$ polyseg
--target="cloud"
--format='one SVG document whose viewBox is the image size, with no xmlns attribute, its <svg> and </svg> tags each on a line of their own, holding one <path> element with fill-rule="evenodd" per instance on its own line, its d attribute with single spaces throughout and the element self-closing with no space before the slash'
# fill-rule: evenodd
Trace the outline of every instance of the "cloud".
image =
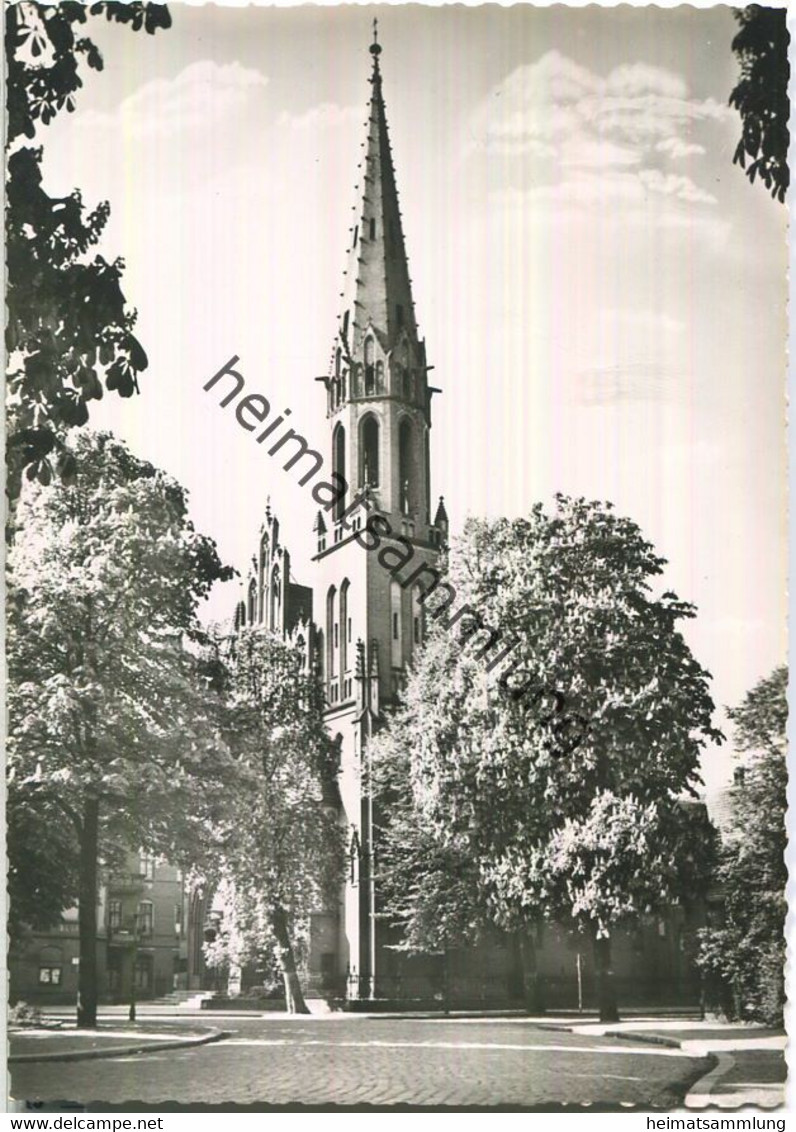
<svg viewBox="0 0 796 1132">
<path fill-rule="evenodd" d="M 362 123 L 362 109 L 357 107 L 341 107 L 337 104 L 327 102 L 314 107 L 299 115 L 284 111 L 279 115 L 278 124 L 286 129 L 315 134 L 322 134 L 331 129 L 350 129 L 352 125 L 359 129 Z"/>
<path fill-rule="evenodd" d="M 605 139 L 579 137 L 563 147 L 561 154 L 561 165 L 569 167 L 602 168 L 600 167 L 637 165 L 641 159 L 641 154 L 638 149 L 620 145 Z M 548 147 L 554 153 L 554 147 Z"/>
<path fill-rule="evenodd" d="M 267 84 L 269 80 L 259 72 L 236 63 L 221 65 L 209 60 L 194 62 L 172 79 L 157 79 L 147 83 L 124 100 L 114 112 L 108 113 L 90 111 L 79 115 L 82 127 L 119 129 L 130 137 L 164 137 L 212 127 L 224 121 L 234 120 Z"/>
<path fill-rule="evenodd" d="M 506 142 L 558 139 L 579 134 L 614 135 L 614 141 L 628 143 L 670 137 L 689 123 L 724 118 L 730 111 L 713 99 L 689 99 L 685 82 L 681 77 L 663 69 L 639 63 L 617 67 L 604 78 L 575 63 L 557 51 L 550 51 L 536 62 L 516 69 L 492 91 L 475 113 L 471 129 L 472 140 L 493 150 Z"/>
<path fill-rule="evenodd" d="M 606 92 L 613 95 L 632 96 L 645 95 L 653 93 L 669 98 L 684 99 L 687 94 L 686 84 L 682 78 L 663 69 L 645 64 L 638 63 L 621 65 L 613 70 L 605 80 L 604 87 Z"/>
<path fill-rule="evenodd" d="M 716 198 L 700 188 L 686 175 L 666 174 L 657 169 L 642 169 L 638 175 L 640 180 L 644 187 L 652 191 L 675 197 L 680 200 L 696 203 L 715 204 Z"/>
<path fill-rule="evenodd" d="M 677 159 L 693 155 L 704 155 L 706 151 L 704 146 L 695 143 L 685 142 L 674 136 L 670 136 L 659 141 L 655 147 L 656 151 L 663 153 L 673 159 Z"/>
<path fill-rule="evenodd" d="M 594 208 L 602 209 L 605 224 L 620 219 L 625 226 L 641 224 L 658 229 L 703 234 L 718 248 L 725 239 L 727 224 L 708 222 L 708 214 L 717 203 L 712 184 L 700 185 L 689 166 L 690 176 L 670 171 L 669 161 L 706 152 L 703 147 L 689 138 L 698 126 L 724 119 L 729 111 L 713 99 L 692 99 L 682 75 L 642 63 L 623 64 L 602 77 L 553 50 L 536 62 L 516 69 L 491 91 L 472 116 L 465 156 L 493 155 L 492 198 L 513 212 L 516 206 L 535 208 L 549 223 L 569 223 L 579 216 L 594 221 Z"/>
</svg>

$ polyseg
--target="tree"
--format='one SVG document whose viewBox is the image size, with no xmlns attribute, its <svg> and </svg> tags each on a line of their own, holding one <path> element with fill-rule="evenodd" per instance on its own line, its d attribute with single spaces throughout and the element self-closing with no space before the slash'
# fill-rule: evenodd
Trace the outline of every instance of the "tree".
<svg viewBox="0 0 796 1132">
<path fill-rule="evenodd" d="M 272 953 L 276 956 L 283 978 L 288 1011 L 308 1013 L 299 978 L 299 957 L 308 939 L 311 912 L 331 903 L 336 906 L 343 874 L 343 838 L 338 818 L 336 784 L 337 755 L 324 726 L 322 690 L 315 674 L 304 669 L 302 651 L 273 633 L 246 629 L 232 638 L 228 645 L 225 738 L 238 770 L 236 789 L 227 794 L 228 817 L 217 830 L 218 859 L 216 874 L 228 891 L 227 937 L 213 942 L 213 961 L 241 963 Z"/>
<path fill-rule="evenodd" d="M 196 617 L 197 605 L 216 581 L 230 577 L 231 571 L 221 565 L 213 542 L 195 531 L 188 518 L 185 492 L 173 479 L 133 455 L 109 434 L 80 433 L 73 442 L 80 468 L 74 483 L 27 484 L 16 515 L 25 532 L 9 553 L 8 650 L 9 694 L 8 760 L 10 805 L 30 817 L 38 806 L 42 819 L 36 829 L 61 817 L 56 832 L 43 835 L 47 855 L 67 836 L 68 821 L 79 855 L 80 995 L 78 1025 L 96 1025 L 96 917 L 99 852 L 112 857 L 114 846 L 148 847 L 178 863 L 195 852 L 218 805 L 218 779 L 224 769 L 223 751 L 217 741 L 216 694 L 201 652 L 202 633 Z M 10 850 L 23 885 L 28 883 L 28 865 L 20 855 L 24 842 L 16 841 Z"/>
<path fill-rule="evenodd" d="M 152 3 L 38 4 L 26 1 L 6 6 L 5 21 L 7 119 L 6 304 L 8 472 L 7 491 L 12 502 L 18 496 L 22 472 L 46 485 L 56 473 L 68 480 L 75 472 L 75 455 L 66 442 L 67 429 L 87 422 L 89 401 L 103 397 L 103 387 L 127 398 L 138 390 L 137 375 L 148 366 L 146 354 L 133 333 L 136 314 L 128 309 L 120 285 L 124 264 L 120 258 L 109 264 L 100 254 L 89 260 L 86 254 L 99 240 L 110 213 L 106 201 L 87 214 L 77 189 L 65 198 L 51 198 L 42 186 L 41 149 L 21 144 L 62 110 L 74 111 L 76 91 L 82 86 L 80 64 L 101 71 L 104 62 L 95 44 L 77 31 L 89 15 L 104 14 L 108 20 L 151 32 L 171 26 L 166 7 Z"/>
<path fill-rule="evenodd" d="M 740 25 L 731 47 L 740 62 L 741 75 L 728 100 L 739 112 L 742 120 L 742 135 L 735 150 L 733 162 L 744 168 L 752 184 L 758 176 L 776 199 L 784 203 L 789 183 L 788 149 L 789 143 L 788 117 L 789 113 L 788 83 L 789 79 L 787 13 L 785 8 L 764 7 L 754 4 L 734 12 Z"/>
<path fill-rule="evenodd" d="M 20 794 L 11 788 L 6 806 L 8 869 L 8 913 L 7 928 L 12 944 L 19 942 L 28 930 L 47 930 L 58 925 L 63 910 L 77 902 L 78 855 L 73 830 L 63 823 L 63 817 L 46 792 L 27 790 Z"/>
<path fill-rule="evenodd" d="M 696 793 L 700 749 L 721 737 L 713 727 L 707 674 L 694 660 L 678 628 L 695 610 L 668 591 L 654 598 L 650 587 L 665 565 L 632 521 L 616 516 L 610 506 L 557 496 L 552 515 L 537 505 L 526 520 L 470 521 L 451 552 L 443 574 L 457 596 L 457 615 L 429 592 L 428 639 L 406 689 L 404 710 L 389 724 L 383 742 L 408 752 L 407 782 L 415 824 L 440 847 L 476 864 L 478 880 L 470 889 L 492 923 L 523 935 L 528 988 L 536 984 L 531 925 L 542 918 L 556 918 L 593 937 L 602 1016 L 616 1015 L 610 968 L 610 935 L 619 922 L 694 889 L 706 845 L 681 798 Z M 400 845 L 405 814 L 399 809 L 397 818 L 386 818 L 384 855 L 394 869 L 390 912 L 419 943 L 423 921 L 434 920 L 422 903 L 436 892 L 421 859 L 408 863 Z M 502 668 L 488 672 L 483 661 L 485 624 L 499 626 L 501 639 L 512 646 Z M 423 891 L 423 901 L 408 902 L 400 896 L 404 866 L 407 891 Z"/>
<path fill-rule="evenodd" d="M 721 926 L 706 928 L 702 933 L 699 963 L 709 975 L 717 976 L 729 994 L 724 996 L 725 1008 L 738 1017 L 756 1019 L 776 1024 L 782 1021 L 785 995 L 784 982 L 787 866 L 785 860 L 787 838 L 785 817 L 787 802 L 786 728 L 788 669 L 782 665 L 753 688 L 738 707 L 728 712 L 735 725 L 736 750 L 748 753 L 742 783 L 734 791 L 730 829 L 717 872 L 717 880 L 724 897 L 724 921 Z"/>
</svg>

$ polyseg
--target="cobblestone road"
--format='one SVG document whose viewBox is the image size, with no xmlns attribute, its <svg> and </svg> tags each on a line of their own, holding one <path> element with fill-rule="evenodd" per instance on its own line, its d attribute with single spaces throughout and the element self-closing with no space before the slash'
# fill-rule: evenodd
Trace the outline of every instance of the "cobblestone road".
<svg viewBox="0 0 796 1132">
<path fill-rule="evenodd" d="M 216 1045 L 124 1058 L 69 1063 L 43 1062 L 10 1066 L 14 1098 L 118 1103 L 133 1111 L 168 1102 L 212 1104 L 409 1105 L 417 1106 L 468 1105 L 546 1106 L 570 1103 L 635 1104 L 644 1107 L 677 1107 L 693 1081 L 709 1068 L 708 1061 L 665 1048 L 546 1030 L 520 1020 L 380 1019 L 348 1016 L 299 1020 L 282 1018 L 217 1020 L 233 1036 Z"/>
</svg>

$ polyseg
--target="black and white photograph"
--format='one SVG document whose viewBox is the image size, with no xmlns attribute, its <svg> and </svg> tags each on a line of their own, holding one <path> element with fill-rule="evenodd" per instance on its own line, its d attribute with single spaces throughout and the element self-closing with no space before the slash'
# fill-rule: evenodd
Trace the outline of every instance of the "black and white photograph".
<svg viewBox="0 0 796 1132">
<path fill-rule="evenodd" d="M 165 1113 L 127 1126 L 169 1129 L 185 1113 L 370 1111 L 682 1114 L 681 1128 L 722 1128 L 741 1109 L 746 1129 L 784 1131 L 786 1106 L 787 726 L 788 31 L 786 7 L 352 4 L 16 3 L 6 4 L 6 740 L 8 1105 L 16 1114 Z"/>
</svg>

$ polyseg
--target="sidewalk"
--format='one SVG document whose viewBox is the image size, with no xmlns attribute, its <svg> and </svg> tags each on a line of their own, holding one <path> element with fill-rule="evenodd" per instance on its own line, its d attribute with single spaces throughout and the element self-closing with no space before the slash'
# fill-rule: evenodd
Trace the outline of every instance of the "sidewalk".
<svg viewBox="0 0 796 1132">
<path fill-rule="evenodd" d="M 698 1056 L 713 1056 L 715 1063 L 708 1073 L 694 1084 L 684 1100 L 687 1109 L 700 1109 L 708 1107 L 733 1108 L 749 1105 L 765 1108 L 774 1108 L 784 1104 L 787 1069 L 784 1054 L 787 1038 L 783 1031 L 755 1025 L 678 1019 L 635 1019 L 631 1021 L 609 1024 L 590 1022 L 565 1026 L 571 1032 L 585 1035 L 618 1037 L 676 1047 Z"/>
<path fill-rule="evenodd" d="M 201 1045 L 222 1040 L 228 1034 L 224 1031 L 206 1026 L 149 1022 L 142 1024 L 114 1020 L 110 1025 L 101 1023 L 96 1030 L 78 1030 L 72 1022 L 9 1030 L 9 1063 L 52 1061 L 73 1061 L 97 1058 L 116 1057 Z"/>
</svg>

